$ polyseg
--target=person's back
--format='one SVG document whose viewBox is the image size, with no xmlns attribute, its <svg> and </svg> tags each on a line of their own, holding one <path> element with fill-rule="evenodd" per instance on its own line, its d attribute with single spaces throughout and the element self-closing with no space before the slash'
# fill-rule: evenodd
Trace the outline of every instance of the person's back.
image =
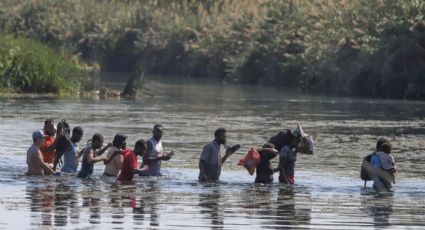
<svg viewBox="0 0 425 230">
<path fill-rule="evenodd" d="M 64 159 L 64 163 L 61 169 L 61 172 L 70 173 L 75 173 L 77 172 L 78 164 L 78 160 L 76 156 L 76 155 L 78 151 L 77 145 L 75 143 L 71 143 L 71 148 L 63 154 Z"/>
<path fill-rule="evenodd" d="M 273 175 L 274 171 L 270 161 L 277 155 L 277 151 L 275 150 L 273 145 L 269 146 L 268 145 L 264 145 L 262 149 L 258 151 L 260 155 L 260 162 L 256 167 L 256 177 L 255 182 L 258 183 L 268 183 L 273 182 Z"/>
<path fill-rule="evenodd" d="M 91 146 L 87 146 L 84 150 L 84 152 L 82 160 L 82 165 L 77 177 L 80 178 L 86 178 L 92 175 L 94 167 L 94 163 L 88 161 L 88 155 L 90 152 L 92 147 Z"/>
<path fill-rule="evenodd" d="M 124 150 L 123 151 L 123 161 L 120 174 L 117 179 L 117 180 L 124 181 L 130 181 L 132 180 L 134 176 L 133 169 L 137 169 L 138 167 L 137 157 L 133 152 L 132 150 L 128 149 Z"/>
<path fill-rule="evenodd" d="M 204 161 L 206 166 L 206 170 L 205 172 L 207 177 L 209 181 L 218 181 L 220 177 L 221 171 L 221 156 L 224 148 L 214 140 L 214 141 L 211 142 L 205 145 L 202 152 L 200 157 L 200 161 Z M 204 181 L 203 180 L 201 173 L 200 172 L 199 179 L 200 181 Z"/>
<path fill-rule="evenodd" d="M 295 180 L 294 173 L 295 175 L 295 164 L 297 157 L 297 153 L 293 146 L 288 145 L 284 145 L 286 146 L 283 146 L 279 154 L 280 159 L 279 162 L 280 171 L 279 176 L 279 180 L 281 183 L 285 183 L 294 184 Z"/>
<path fill-rule="evenodd" d="M 40 165 L 37 158 L 39 157 L 40 151 L 36 144 L 32 144 L 28 150 L 27 153 L 27 163 L 28 167 L 27 174 L 30 175 L 44 175 L 44 170 L 42 166 L 43 165 Z"/>
</svg>

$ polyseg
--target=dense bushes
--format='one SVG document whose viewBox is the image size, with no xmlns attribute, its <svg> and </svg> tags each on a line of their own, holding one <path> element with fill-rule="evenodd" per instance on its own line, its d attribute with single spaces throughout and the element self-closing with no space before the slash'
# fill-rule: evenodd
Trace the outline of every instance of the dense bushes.
<svg viewBox="0 0 425 230">
<path fill-rule="evenodd" d="M 425 36 L 424 24 L 425 2 L 418 0 L 337 0 L 333 1 L 277 0 L 238 1 L 226 0 L 133 0 L 121 1 L 105 0 L 87 1 L 83 0 L 67 1 L 39 0 L 0 1 L 0 26 L 8 33 L 36 39 L 80 56 L 88 62 L 99 62 L 104 70 L 131 71 L 140 66 L 154 74 L 172 74 L 219 78 L 228 82 L 259 83 L 295 87 L 301 90 L 389 98 L 425 99 L 425 94 L 422 90 L 425 86 L 424 66 Z"/>
<path fill-rule="evenodd" d="M 23 38 L 17 38 L 10 36 L 0 36 L 0 89 L 5 89 L 12 92 L 31 93 L 47 93 L 78 92 L 79 89 L 77 83 L 70 80 L 71 76 L 77 73 L 75 64 L 45 45 Z"/>
</svg>

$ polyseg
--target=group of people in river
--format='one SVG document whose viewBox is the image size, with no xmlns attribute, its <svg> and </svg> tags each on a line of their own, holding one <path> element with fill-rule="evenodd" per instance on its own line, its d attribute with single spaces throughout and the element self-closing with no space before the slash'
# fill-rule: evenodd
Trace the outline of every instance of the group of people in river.
<svg viewBox="0 0 425 230">
<path fill-rule="evenodd" d="M 164 129 L 162 125 L 156 124 L 152 130 L 152 137 L 146 141 L 142 139 L 137 140 L 133 150 L 127 147 L 127 136 L 119 133 L 115 135 L 112 142 L 104 145 L 104 137 L 100 134 L 96 133 L 82 150 L 78 150 L 78 144 L 83 136 L 83 129 L 79 126 L 75 126 L 72 130 L 69 124 L 64 119 L 55 126 L 53 119 L 46 119 L 43 130 L 34 131 L 32 135 L 33 141 L 27 152 L 28 175 L 42 175 L 47 174 L 60 175 L 60 173 L 76 174 L 78 178 L 89 178 L 93 173 L 94 165 L 102 161 L 105 165 L 103 176 L 115 178 L 120 181 L 132 181 L 135 174 L 142 176 L 161 176 L 161 162 L 170 160 L 174 156 L 174 152 L 164 152 L 161 140 Z M 274 172 L 279 172 L 279 183 L 295 184 L 295 165 L 298 153 L 313 154 L 314 144 L 313 138 L 305 133 L 299 124 L 294 130 L 286 130 L 275 135 L 259 149 L 251 149 L 245 156 L 240 159 L 238 164 L 246 168 L 251 176 L 256 172 L 255 183 L 272 183 Z M 231 155 L 239 149 L 241 145 L 227 146 L 227 130 L 219 127 L 215 131 L 213 141 L 205 145 L 200 155 L 199 162 L 199 174 L 198 181 L 203 182 L 215 182 L 220 181 L 221 167 Z M 373 174 L 374 188 L 391 188 L 391 181 L 383 172 L 393 174 L 395 170 L 394 159 L 391 153 L 391 145 L 387 139 L 379 138 L 376 152 L 370 155 L 369 164 L 371 165 L 366 171 Z M 271 160 L 276 157 L 280 159 L 277 167 L 273 169 Z M 80 170 L 78 172 L 79 158 L 82 158 Z M 57 170 L 58 164 L 62 165 L 59 173 Z M 141 164 L 138 163 L 138 155 L 142 160 Z"/>
</svg>

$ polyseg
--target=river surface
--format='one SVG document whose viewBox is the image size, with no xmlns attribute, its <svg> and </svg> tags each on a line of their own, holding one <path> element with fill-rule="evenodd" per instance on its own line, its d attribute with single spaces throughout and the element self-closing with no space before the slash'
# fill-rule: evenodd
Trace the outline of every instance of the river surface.
<svg viewBox="0 0 425 230">
<path fill-rule="evenodd" d="M 354 99 L 301 95 L 296 92 L 270 87 L 220 85 L 204 81 L 158 81 L 152 83 L 152 92 L 157 96 L 134 100 L 67 97 L 63 98 L 0 98 L 0 229 L 38 229 L 42 228 L 93 229 L 255 229 L 261 228 L 282 229 L 423 229 L 425 225 L 425 144 L 425 103 L 418 102 Z M 166 128 L 163 143 L 165 150 L 174 150 L 177 154 L 171 161 L 162 163 L 163 177 L 149 178 L 136 177 L 133 184 L 120 184 L 111 179 L 101 177 L 104 164 L 97 164 L 92 179 L 81 180 L 72 175 L 33 177 L 24 176 L 26 152 L 31 143 L 31 134 L 34 130 L 41 129 L 46 118 L 65 119 L 73 126 L 78 125 L 83 127 L 85 132 L 80 147 L 95 133 L 102 133 L 107 141 L 111 141 L 115 133 L 121 132 L 129 136 L 128 144 L 131 149 L 138 138 L 150 138 L 151 127 L 158 122 Z M 316 143 L 314 156 L 299 155 L 296 167 L 296 184 L 292 186 L 282 185 L 276 182 L 272 185 L 254 184 L 254 178 L 235 163 L 252 147 L 259 147 L 271 136 L 286 128 L 294 128 L 297 122 L 301 123 L 306 133 L 314 136 Z M 388 137 L 392 142 L 398 169 L 393 194 L 376 195 L 368 182 L 368 188 L 363 189 L 363 183 L 359 178 L 359 167 L 362 158 L 373 150 L 376 140 L 380 136 Z M 199 155 L 203 145 L 213 140 L 213 131 L 220 126 L 228 129 L 228 140 L 230 144 L 241 144 L 242 148 L 229 159 L 223 167 L 221 182 L 216 184 L 197 183 Z"/>
</svg>

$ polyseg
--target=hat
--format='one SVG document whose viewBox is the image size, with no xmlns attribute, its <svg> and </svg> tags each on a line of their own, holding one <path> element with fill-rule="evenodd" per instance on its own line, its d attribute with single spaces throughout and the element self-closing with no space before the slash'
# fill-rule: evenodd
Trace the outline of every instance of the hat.
<svg viewBox="0 0 425 230">
<path fill-rule="evenodd" d="M 297 124 L 297 128 L 296 128 L 292 131 L 292 135 L 296 137 L 303 137 L 307 136 L 304 132 L 302 128 L 298 122 Z"/>
<path fill-rule="evenodd" d="M 44 138 L 47 136 L 45 135 L 44 134 L 41 130 L 37 130 L 39 131 L 36 131 L 32 133 L 32 137 L 33 139 Z"/>
</svg>

